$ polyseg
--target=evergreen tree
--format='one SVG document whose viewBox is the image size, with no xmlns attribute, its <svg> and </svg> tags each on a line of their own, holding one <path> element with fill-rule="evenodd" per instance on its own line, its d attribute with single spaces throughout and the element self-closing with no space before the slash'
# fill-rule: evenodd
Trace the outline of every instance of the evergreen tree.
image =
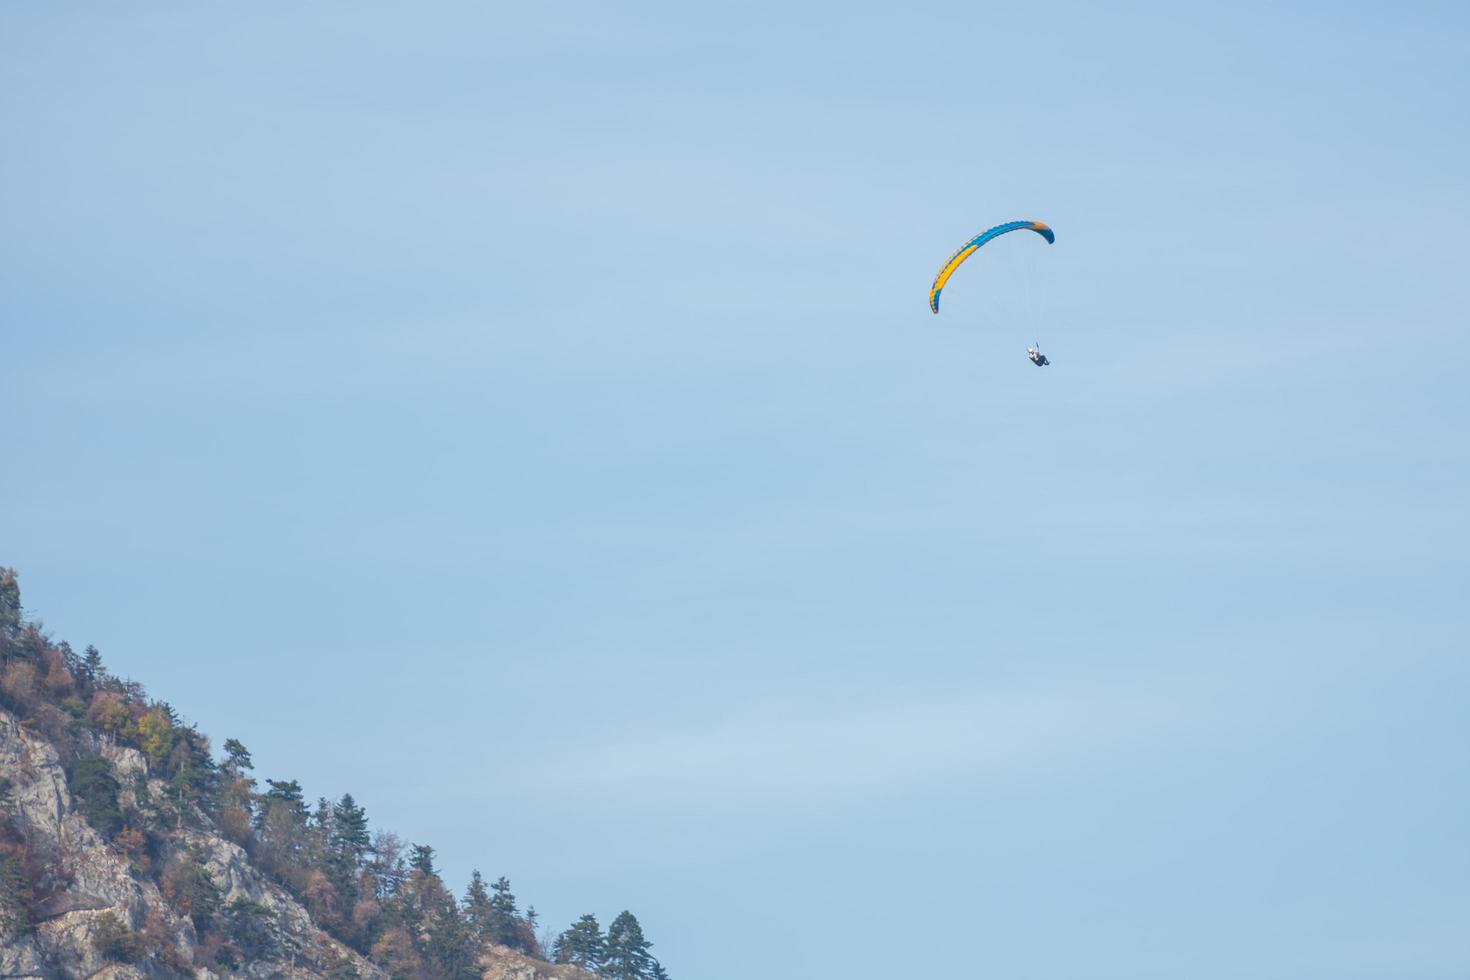
<svg viewBox="0 0 1470 980">
<path fill-rule="evenodd" d="M 241 742 L 232 738 L 226 740 L 224 746 L 226 757 L 219 769 L 220 787 L 219 811 L 214 815 L 227 837 L 242 845 L 249 841 L 249 828 L 253 822 L 256 780 L 247 774 L 253 769 L 250 753 Z"/>
<path fill-rule="evenodd" d="M 573 964 L 595 972 L 601 968 L 606 951 L 605 939 L 594 915 L 586 913 L 576 923 L 557 937 L 551 953 L 555 962 Z"/>
<path fill-rule="evenodd" d="M 91 943 L 95 951 L 108 961 L 123 963 L 133 963 L 143 958 L 147 953 L 147 945 L 144 936 L 134 931 L 115 912 L 107 911 L 93 921 Z"/>
<path fill-rule="evenodd" d="M 649 951 L 652 944 L 645 940 L 640 926 L 635 916 L 630 911 L 624 911 L 615 918 L 608 928 L 606 940 L 606 951 L 600 975 L 608 980 L 649 980 L 651 968 L 654 961 Z"/>
<path fill-rule="evenodd" d="M 70 772 L 69 788 L 77 803 L 77 807 L 93 828 L 109 840 L 122 828 L 124 820 L 118 800 L 120 785 L 113 774 L 110 763 L 100 756 L 89 756 L 79 761 Z"/>
<path fill-rule="evenodd" d="M 207 738 L 194 727 L 174 728 L 174 745 L 160 772 L 168 776 L 174 792 L 173 798 L 183 815 L 185 804 L 191 802 L 206 810 L 212 810 L 217 802 L 220 787 L 219 772 L 210 752 Z"/>
<path fill-rule="evenodd" d="M 421 872 L 426 876 L 438 876 L 433 864 L 434 850 L 430 845 L 412 845 L 410 861 L 410 867 Z"/>
<path fill-rule="evenodd" d="M 171 727 L 176 728 L 181 727 L 182 721 L 180 717 L 170 704 L 164 701 L 157 701 L 152 709 L 161 712 Z"/>
<path fill-rule="evenodd" d="M 189 916 L 196 930 L 202 933 L 212 926 L 221 906 L 221 895 L 205 863 L 206 855 L 202 847 L 194 847 L 181 856 L 164 872 L 161 889 L 173 910 Z"/>
<path fill-rule="evenodd" d="M 224 749 L 227 759 L 225 766 L 228 773 L 232 776 L 237 778 L 242 776 L 247 771 L 254 769 L 250 752 L 241 742 L 233 738 L 228 738 L 224 743 Z"/>
<path fill-rule="evenodd" d="M 350 859 L 351 866 L 354 871 L 371 844 L 365 809 L 357 805 L 351 794 L 344 794 L 340 801 L 332 806 L 331 846 L 334 851 Z"/>
<path fill-rule="evenodd" d="M 267 779 L 268 791 L 262 796 L 262 803 L 267 806 L 276 803 L 284 804 L 294 811 L 299 811 L 304 818 L 305 814 L 304 800 L 301 787 L 297 780 L 283 781 Z"/>
<path fill-rule="evenodd" d="M 224 911 L 226 931 L 228 936 L 248 962 L 263 958 L 275 944 L 276 912 L 266 906 L 251 901 L 243 896 L 236 898 Z"/>
<path fill-rule="evenodd" d="M 516 902 L 507 878 L 502 876 L 492 886 L 493 894 L 490 899 L 488 927 L 485 936 L 489 941 L 514 948 L 522 948 Z"/>
<path fill-rule="evenodd" d="M 425 951 L 436 977 L 445 980 L 479 980 L 481 972 L 476 965 L 479 943 L 471 933 L 454 901 L 444 902 L 434 916 Z"/>
<path fill-rule="evenodd" d="M 104 673 L 101 656 L 95 646 L 88 645 L 80 662 L 79 674 L 87 687 L 94 687 L 100 682 Z"/>
<path fill-rule="evenodd" d="M 370 847 L 367 816 L 364 809 L 357 805 L 350 794 L 345 794 L 339 802 L 332 805 L 329 826 L 325 828 L 327 852 L 325 856 L 326 872 L 348 908 L 357 901 L 359 889 L 358 872 Z"/>
<path fill-rule="evenodd" d="M 260 798 L 260 806 L 256 814 L 256 855 L 266 869 L 284 880 L 288 880 L 302 871 L 303 858 L 307 843 L 307 814 L 300 785 L 296 780 L 284 781 L 267 779 L 268 790 Z"/>
<path fill-rule="evenodd" d="M 470 931 L 478 938 L 487 938 L 491 920 L 491 902 L 481 872 L 477 869 L 472 872 L 471 880 L 462 903 L 466 924 Z"/>
<path fill-rule="evenodd" d="M 315 828 L 322 831 L 328 838 L 331 834 L 333 814 L 333 808 L 331 802 L 324 797 L 319 797 L 312 818 Z"/>
<path fill-rule="evenodd" d="M 14 571 L 9 568 L 0 568 L 0 641 L 11 640 L 18 634 L 22 620 L 22 610 L 18 582 Z M 8 647 L 0 646 L 0 652 L 8 652 Z"/>
</svg>

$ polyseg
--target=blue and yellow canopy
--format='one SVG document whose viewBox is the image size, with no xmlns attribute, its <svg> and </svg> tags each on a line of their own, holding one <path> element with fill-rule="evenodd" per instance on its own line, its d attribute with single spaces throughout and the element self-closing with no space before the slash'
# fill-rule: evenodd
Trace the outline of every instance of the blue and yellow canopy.
<svg viewBox="0 0 1470 980">
<path fill-rule="evenodd" d="M 1043 236 L 1050 245 L 1056 240 L 1053 231 L 1044 223 L 1032 221 L 1011 221 L 991 228 L 968 241 L 947 260 L 937 274 L 931 289 L 929 302 L 932 310 L 936 315 L 939 311 L 939 299 L 940 293 L 956 269 L 972 254 L 982 246 L 998 236 L 1017 230 L 1032 230 Z"/>
</svg>

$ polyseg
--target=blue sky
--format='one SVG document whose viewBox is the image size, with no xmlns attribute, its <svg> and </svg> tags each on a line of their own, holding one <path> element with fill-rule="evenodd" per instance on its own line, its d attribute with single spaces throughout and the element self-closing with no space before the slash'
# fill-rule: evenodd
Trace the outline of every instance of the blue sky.
<svg viewBox="0 0 1470 980">
<path fill-rule="evenodd" d="M 27 608 L 73 645 L 91 644 L 214 736 L 243 740 L 264 776 L 301 779 L 310 796 L 354 793 L 376 825 L 435 846 L 449 881 L 505 874 L 552 926 L 633 908 L 675 978 L 936 975 L 1024 978 L 1443 978 L 1470 974 L 1467 505 L 1470 16 L 1460 4 L 1008 4 L 479 5 L 8 4 L 0 10 L 0 386 L 8 464 L 0 489 L 0 561 L 20 570 Z M 969 235 L 1014 217 L 1048 221 L 1058 241 L 1001 239 L 955 275 L 936 319 L 925 304 L 934 269 Z M 1023 357 L 1036 339 L 1054 363 L 1038 372 Z"/>
</svg>

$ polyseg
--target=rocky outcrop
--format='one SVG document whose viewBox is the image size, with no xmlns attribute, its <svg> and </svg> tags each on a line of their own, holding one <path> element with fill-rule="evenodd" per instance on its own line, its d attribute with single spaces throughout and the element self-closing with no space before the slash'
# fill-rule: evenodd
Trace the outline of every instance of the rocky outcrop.
<svg viewBox="0 0 1470 980">
<path fill-rule="evenodd" d="M 532 959 L 510 948 L 499 946 L 492 946 L 480 962 L 484 970 L 484 980 L 597 980 L 596 975 L 586 970 L 570 965 L 549 963 Z"/>
<path fill-rule="evenodd" d="M 54 747 L 21 724 L 13 715 L 0 710 L 0 775 L 9 780 L 9 820 L 30 854 L 42 862 L 44 894 L 32 932 L 0 943 L 0 978 L 160 978 L 192 975 L 203 980 L 220 974 L 192 966 L 197 940 L 191 921 L 173 911 L 153 881 L 135 871 L 126 856 L 103 839 L 77 811 L 67 785 L 65 769 Z M 209 831 L 182 832 L 169 846 L 176 852 L 192 851 L 206 868 L 226 905 L 240 898 L 268 910 L 271 950 L 230 975 L 254 977 L 317 977 L 349 966 L 364 980 L 387 980 L 383 971 L 317 928 L 303 906 L 252 868 L 243 849 Z M 97 931 L 118 925 L 145 934 L 153 947 L 132 967 L 111 962 L 97 950 Z M 135 749 L 106 745 L 98 747 L 122 785 L 147 779 L 147 763 Z M 167 788 L 154 781 L 150 793 L 162 797 Z"/>
<path fill-rule="evenodd" d="M 131 878 L 126 863 L 106 846 L 100 837 L 74 809 L 63 768 L 54 748 L 47 742 L 31 735 L 12 715 L 0 711 L 0 771 L 9 779 L 12 823 L 24 837 L 28 849 L 46 865 L 46 889 L 54 893 L 42 903 L 42 918 L 31 935 L 0 948 L 0 976 L 92 976 L 106 965 L 92 949 L 91 936 L 96 919 L 102 912 L 113 912 L 124 922 L 140 926 L 145 918 L 149 887 Z"/>
</svg>

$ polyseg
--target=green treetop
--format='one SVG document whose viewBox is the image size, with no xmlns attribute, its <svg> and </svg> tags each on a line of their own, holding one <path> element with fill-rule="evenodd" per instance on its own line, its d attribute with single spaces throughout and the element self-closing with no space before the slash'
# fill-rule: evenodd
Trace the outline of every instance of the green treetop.
<svg viewBox="0 0 1470 980">
<path fill-rule="evenodd" d="M 607 980 L 649 980 L 654 961 L 649 951 L 652 944 L 645 939 L 636 917 L 630 911 L 624 911 L 615 918 L 608 928 L 606 940 L 606 951 L 600 975 Z"/>
<path fill-rule="evenodd" d="M 572 964 L 594 971 L 599 971 L 605 955 L 605 939 L 595 916 L 587 913 L 568 929 L 558 936 L 553 946 L 552 955 L 555 962 Z"/>
</svg>

